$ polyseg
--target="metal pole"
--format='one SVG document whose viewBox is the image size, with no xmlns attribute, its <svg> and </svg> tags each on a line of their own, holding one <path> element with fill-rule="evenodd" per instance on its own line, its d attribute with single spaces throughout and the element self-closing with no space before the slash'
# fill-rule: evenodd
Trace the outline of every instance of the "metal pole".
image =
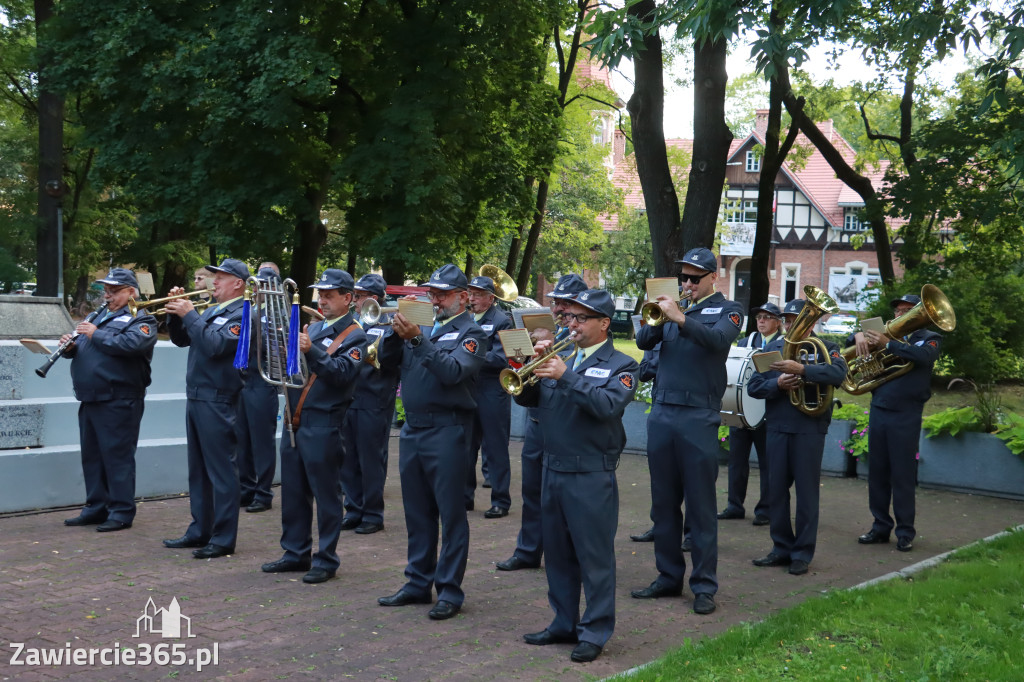
<svg viewBox="0 0 1024 682">
<path fill-rule="evenodd" d="M 61 300 L 61 304 L 65 306 L 63 267 L 63 219 L 62 202 L 58 200 L 57 205 L 57 263 L 58 285 L 58 296 Z"/>
</svg>

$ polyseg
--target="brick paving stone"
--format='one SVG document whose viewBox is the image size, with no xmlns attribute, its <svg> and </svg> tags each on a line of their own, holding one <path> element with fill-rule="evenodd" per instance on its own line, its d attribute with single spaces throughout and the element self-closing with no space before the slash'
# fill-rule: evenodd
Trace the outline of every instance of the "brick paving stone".
<svg viewBox="0 0 1024 682">
<path fill-rule="evenodd" d="M 1015 501 L 930 490 L 918 490 L 918 535 L 913 553 L 896 553 L 895 544 L 860 547 L 855 539 L 871 525 L 864 480 L 823 478 L 818 549 L 809 575 L 794 578 L 780 568 L 755 568 L 749 561 L 771 549 L 766 527 L 752 527 L 750 519 L 719 522 L 719 610 L 707 617 L 692 613 L 692 594 L 652 602 L 631 599 L 629 590 L 648 585 L 656 576 L 651 543 L 632 543 L 627 536 L 649 528 L 649 477 L 644 457 L 625 454 L 618 471 L 620 507 L 617 553 L 617 629 L 598 661 L 583 665 L 569 662 L 570 645 L 535 647 L 523 643 L 522 634 L 543 629 L 551 620 L 544 570 L 497 571 L 494 564 L 511 556 L 521 519 L 516 491 L 510 516 L 495 520 L 483 519 L 491 491 L 477 488 L 476 511 L 470 513 L 471 549 L 464 585 L 467 597 L 461 614 L 438 623 L 427 619 L 428 604 L 389 609 L 376 605 L 376 598 L 396 592 L 405 582 L 406 536 L 397 469 L 397 438 L 392 438 L 384 532 L 365 536 L 344 532 L 338 546 L 343 563 L 335 579 L 317 586 L 302 585 L 301 574 L 264 575 L 259 565 L 281 557 L 279 495 L 272 513 L 240 515 L 239 547 L 231 558 L 197 561 L 188 550 L 163 549 L 160 539 L 179 537 L 189 522 L 187 497 L 142 501 L 132 530 L 98 535 L 93 528 L 65 528 L 62 523 L 75 509 L 0 517 L 0 640 L 0 680 L 150 680 L 174 675 L 179 679 L 271 680 L 275 679 L 430 680 L 586 680 L 605 677 L 659 657 L 685 640 L 715 635 L 736 624 L 756 620 L 829 590 L 845 588 L 1024 522 L 1024 504 Z M 38 647 L 99 647 L 184 642 L 188 651 L 219 645 L 220 664 L 198 673 L 190 667 L 10 667 L 11 641 Z M 151 633 L 135 639 L 136 621 L 150 596 L 159 609 L 176 599 L 192 626 L 192 639 L 164 640 Z M 518 490 L 520 444 L 513 443 L 513 491 Z M 723 466 L 718 483 L 720 505 L 724 506 L 727 475 Z"/>
</svg>

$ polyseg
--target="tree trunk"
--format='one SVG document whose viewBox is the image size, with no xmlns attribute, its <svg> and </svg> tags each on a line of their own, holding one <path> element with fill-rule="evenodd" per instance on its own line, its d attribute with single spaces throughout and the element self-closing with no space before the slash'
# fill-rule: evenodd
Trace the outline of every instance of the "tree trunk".
<svg viewBox="0 0 1024 682">
<path fill-rule="evenodd" d="M 58 296 L 60 272 L 63 266 L 63 254 L 59 252 L 59 240 L 58 207 L 64 190 L 63 175 L 63 98 L 48 90 L 47 63 L 40 63 L 38 71 L 39 86 L 38 103 L 38 145 L 39 157 L 37 207 L 38 219 L 36 234 L 36 289 L 34 295 L 53 297 Z M 53 14 L 54 0 L 35 0 L 34 4 L 37 46 L 45 43 L 44 24 Z M 38 50 L 37 55 L 43 56 L 46 50 Z"/>
<path fill-rule="evenodd" d="M 524 225 L 520 225 L 517 232 L 511 242 L 505 270 L 511 276 L 515 277 L 519 260 L 522 242 L 522 237 L 523 233 L 526 228 Z M 534 177 L 531 176 L 526 178 L 525 183 L 527 190 L 531 189 L 535 181 Z"/>
<path fill-rule="evenodd" d="M 682 239 L 684 252 L 695 247 L 712 248 L 718 220 L 729 149 L 733 136 L 725 120 L 725 105 L 727 40 L 720 39 L 713 42 L 707 40 L 696 43 L 694 47 L 694 145 L 688 186 L 682 215 Z"/>
<path fill-rule="evenodd" d="M 382 275 L 386 282 L 390 285 L 404 285 L 406 276 L 405 264 L 399 260 L 393 261 L 385 261 L 381 263 Z"/>
<path fill-rule="evenodd" d="M 831 142 L 805 113 L 803 99 L 796 96 L 790 83 L 788 65 L 784 59 L 775 60 L 776 76 L 783 101 L 794 122 L 828 162 L 838 178 L 858 193 L 865 203 L 865 216 L 871 225 L 876 249 L 880 277 L 886 285 L 892 285 L 895 280 L 888 230 L 885 220 L 885 210 L 871 183 L 870 179 L 856 172 L 847 162 Z"/>
<path fill-rule="evenodd" d="M 751 280 L 750 299 L 751 307 L 759 306 L 768 301 L 770 286 L 769 276 L 771 245 L 773 235 L 775 212 L 775 181 L 800 129 L 793 123 L 784 142 L 780 140 L 782 104 L 781 94 L 774 80 L 770 85 L 768 118 L 758 188 L 757 221 L 751 266 Z M 748 319 L 748 332 L 756 331 L 756 319 L 752 315 Z"/>
<path fill-rule="evenodd" d="M 532 265 L 536 252 L 544 217 L 549 186 L 546 175 L 538 184 L 537 196 L 533 221 L 530 227 L 526 244 L 523 252 L 523 256 L 516 283 L 521 292 L 525 292 L 530 281 Z"/>
<path fill-rule="evenodd" d="M 635 77 L 634 91 L 627 104 L 632 121 L 633 141 L 638 175 L 643 193 L 654 258 L 655 275 L 661 277 L 676 275 L 678 268 L 674 262 L 681 255 L 682 237 L 679 220 L 679 207 L 667 157 L 664 132 L 664 94 L 662 44 L 657 31 L 644 37 L 643 45 L 633 45 L 633 54 Z M 643 18 L 655 11 L 655 0 L 643 0 L 627 8 L 630 14 Z"/>
</svg>

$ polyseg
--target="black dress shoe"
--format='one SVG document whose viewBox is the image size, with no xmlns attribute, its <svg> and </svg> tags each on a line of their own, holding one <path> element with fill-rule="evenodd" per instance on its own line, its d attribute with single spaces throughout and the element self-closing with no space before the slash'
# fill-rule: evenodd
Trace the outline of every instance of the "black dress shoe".
<svg viewBox="0 0 1024 682">
<path fill-rule="evenodd" d="M 132 527 L 133 523 L 109 519 L 97 526 L 96 531 L 99 532 L 113 532 L 128 529 Z"/>
<path fill-rule="evenodd" d="M 403 606 L 411 604 L 427 604 L 432 602 L 430 595 L 422 596 L 418 596 L 403 589 L 390 596 L 378 598 L 378 604 L 384 606 Z"/>
<path fill-rule="evenodd" d="M 888 543 L 890 539 L 889 535 L 876 531 L 873 529 L 858 537 L 858 542 L 861 544 L 873 544 Z"/>
<path fill-rule="evenodd" d="M 207 545 L 207 541 L 190 538 L 186 535 L 176 539 L 166 539 L 161 542 L 165 547 L 174 549 L 185 548 L 195 548 L 204 547 Z"/>
<path fill-rule="evenodd" d="M 692 549 L 692 537 L 684 537 L 681 547 L 681 552 L 690 552 Z"/>
<path fill-rule="evenodd" d="M 258 513 L 268 511 L 272 509 L 272 502 L 254 501 L 246 506 L 245 511 L 248 513 Z"/>
<path fill-rule="evenodd" d="M 792 575 L 803 575 L 807 573 L 809 569 L 809 565 L 808 562 L 801 560 L 793 560 L 790 565 L 788 572 Z"/>
<path fill-rule="evenodd" d="M 770 567 L 788 565 L 792 562 L 789 557 L 784 557 L 774 552 L 772 552 L 765 556 L 752 560 L 753 565 L 760 567 Z"/>
<path fill-rule="evenodd" d="M 897 544 L 897 550 L 903 552 L 910 552 L 913 548 L 913 544 L 911 539 L 907 537 L 899 537 Z"/>
<path fill-rule="evenodd" d="M 344 517 L 341 523 L 340 529 L 343 531 L 352 530 L 358 527 L 361 523 L 361 519 L 353 517 Z"/>
<path fill-rule="evenodd" d="M 508 516 L 509 512 L 508 510 L 497 506 L 493 506 L 484 512 L 483 516 L 489 519 L 500 518 Z"/>
<path fill-rule="evenodd" d="M 325 582 L 334 577 L 335 573 L 333 571 L 329 571 L 321 567 L 313 567 L 302 577 L 302 582 L 309 584 L 316 584 Z"/>
<path fill-rule="evenodd" d="M 572 643 L 574 644 L 578 642 L 578 638 L 575 633 L 558 635 L 546 629 L 540 632 L 524 634 L 523 638 L 526 643 L 540 646 L 563 643 Z"/>
<path fill-rule="evenodd" d="M 770 517 L 763 515 L 756 515 L 752 522 L 752 525 L 757 526 L 764 526 L 770 524 Z"/>
<path fill-rule="evenodd" d="M 676 597 L 682 595 L 682 587 L 672 588 L 659 584 L 657 580 L 647 587 L 642 589 L 634 590 L 631 593 L 631 597 L 639 599 L 655 599 L 665 597 Z"/>
<path fill-rule="evenodd" d="M 102 524 L 107 519 L 106 515 L 85 516 L 80 514 L 79 516 L 63 520 L 63 525 L 74 527 L 81 526 Z"/>
<path fill-rule="evenodd" d="M 358 534 L 372 534 L 380 531 L 384 529 L 384 523 L 367 522 L 363 522 L 357 527 L 356 527 L 354 532 Z"/>
<path fill-rule="evenodd" d="M 601 647 L 593 643 L 582 641 L 577 644 L 570 656 L 571 660 L 575 662 L 590 662 L 596 659 L 602 651 Z"/>
<path fill-rule="evenodd" d="M 496 565 L 499 570 L 506 571 L 514 571 L 522 569 L 532 569 L 539 568 L 540 564 L 538 563 L 530 563 L 515 555 L 506 560 L 497 563 Z"/>
<path fill-rule="evenodd" d="M 234 552 L 234 548 L 230 548 L 211 543 L 210 543 L 200 548 L 193 551 L 193 556 L 197 559 L 208 559 L 217 558 L 229 555 Z"/>
<path fill-rule="evenodd" d="M 461 607 L 451 602 L 444 600 L 439 600 L 433 608 L 428 613 L 429 618 L 433 620 L 443 620 L 452 618 L 459 612 Z"/>
<path fill-rule="evenodd" d="M 733 508 L 728 508 L 718 513 L 717 518 L 720 520 L 724 520 L 743 519 L 745 515 L 744 512 L 738 510 Z"/>
<path fill-rule="evenodd" d="M 713 613 L 717 607 L 713 595 L 709 593 L 700 593 L 695 596 L 693 611 L 698 614 L 705 615 Z"/>
<path fill-rule="evenodd" d="M 654 542 L 654 528 L 652 527 L 641 534 L 635 535 L 629 535 L 630 539 L 635 542 Z"/>
<path fill-rule="evenodd" d="M 262 572 L 271 573 L 294 572 L 307 571 L 311 568 L 311 563 L 310 559 L 295 561 L 297 560 L 282 559 L 272 562 L 263 564 L 261 567 Z"/>
</svg>

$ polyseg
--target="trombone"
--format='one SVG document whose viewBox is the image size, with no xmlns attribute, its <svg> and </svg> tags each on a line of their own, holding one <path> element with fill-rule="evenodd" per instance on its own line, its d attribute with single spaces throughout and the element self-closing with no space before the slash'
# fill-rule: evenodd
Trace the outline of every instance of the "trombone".
<svg viewBox="0 0 1024 682">
<path fill-rule="evenodd" d="M 533 373 L 536 368 L 554 356 L 575 345 L 576 332 L 574 330 L 563 340 L 551 346 L 545 354 L 533 360 L 519 369 L 513 369 L 509 368 L 503 369 L 499 375 L 499 380 L 503 389 L 511 395 L 520 395 L 525 387 L 537 383 L 538 377 Z"/>
<path fill-rule="evenodd" d="M 212 295 L 214 289 L 201 289 L 170 296 L 138 302 L 134 298 L 130 298 L 128 304 L 131 315 L 136 316 L 139 310 L 143 310 L 156 305 L 161 305 L 169 301 L 189 297 L 208 295 L 208 297 Z M 207 298 L 207 300 L 194 302 L 195 307 L 200 309 L 211 304 L 211 299 Z M 156 316 L 166 314 L 167 312 L 166 308 L 161 308 L 149 314 Z"/>
<path fill-rule="evenodd" d="M 657 301 L 648 301 L 641 306 L 640 314 L 644 322 L 651 326 L 659 326 L 663 324 L 665 320 L 665 315 Z M 684 310 L 689 307 L 692 295 L 691 291 L 682 291 L 678 303 L 680 310 Z"/>
</svg>

